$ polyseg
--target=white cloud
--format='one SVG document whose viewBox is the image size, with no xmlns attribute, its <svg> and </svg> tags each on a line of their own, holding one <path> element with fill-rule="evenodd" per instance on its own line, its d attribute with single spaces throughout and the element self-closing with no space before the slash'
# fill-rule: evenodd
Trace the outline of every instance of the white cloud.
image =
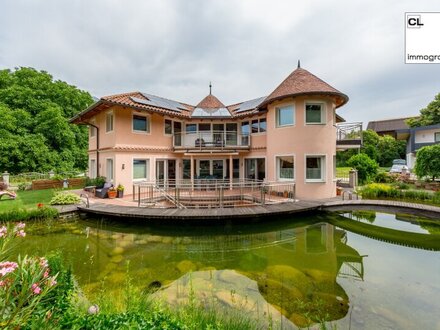
<svg viewBox="0 0 440 330">
<path fill-rule="evenodd" d="M 350 102 L 339 111 L 349 121 L 366 121 L 380 118 L 415 114 L 440 91 L 440 65 L 405 65 L 403 57 L 403 14 L 407 10 L 433 11 L 433 1 L 419 0 L 416 5 L 410 0 L 384 2 L 379 0 L 363 1 L 344 0 L 339 2 L 323 0 L 306 1 L 226 0 L 203 1 L 157 0 L 97 0 L 93 1 L 25 0 L 7 0 L 2 2 L 0 10 L 2 25 L 0 32 L 0 68 L 12 68 L 18 66 L 30 66 L 48 71 L 58 78 L 87 90 L 97 96 L 139 90 L 195 104 L 207 94 L 209 81 L 213 82 L 214 92 L 224 103 L 228 104 L 268 94 L 296 67 L 297 60 L 301 59 L 302 66 L 350 96 Z"/>
</svg>

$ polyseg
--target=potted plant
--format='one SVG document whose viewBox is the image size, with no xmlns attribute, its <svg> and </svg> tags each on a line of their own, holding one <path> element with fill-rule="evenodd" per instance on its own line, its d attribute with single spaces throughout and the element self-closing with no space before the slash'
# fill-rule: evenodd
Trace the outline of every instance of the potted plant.
<svg viewBox="0 0 440 330">
<path fill-rule="evenodd" d="M 110 187 L 107 193 L 108 193 L 108 197 L 109 199 L 113 199 L 116 198 L 117 194 L 117 190 L 112 186 L 113 187 Z"/>
<path fill-rule="evenodd" d="M 117 189 L 117 198 L 123 198 L 124 192 L 124 186 L 120 184 L 119 183 L 116 189 Z"/>
</svg>

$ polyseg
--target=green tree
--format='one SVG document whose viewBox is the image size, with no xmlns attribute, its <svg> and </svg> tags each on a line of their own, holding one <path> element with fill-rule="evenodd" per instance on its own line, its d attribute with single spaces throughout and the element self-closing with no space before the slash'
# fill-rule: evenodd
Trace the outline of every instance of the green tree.
<svg viewBox="0 0 440 330">
<path fill-rule="evenodd" d="M 59 171 L 82 170 L 87 167 L 87 145 L 88 139 L 87 128 L 75 125 L 69 125 L 68 120 L 76 114 L 89 106 L 93 101 L 90 94 L 59 80 L 55 81 L 51 75 L 44 71 L 38 71 L 32 68 L 23 67 L 13 70 L 0 70 L 0 171 L 6 170 L 12 173 L 35 171 L 47 171 L 53 169 Z"/>
<path fill-rule="evenodd" d="M 371 130 L 366 130 L 364 131 L 363 132 L 363 144 L 361 148 L 361 153 L 365 154 L 370 158 L 377 161 L 379 158 L 379 153 L 378 146 L 380 139 L 380 137 L 375 131 Z"/>
<path fill-rule="evenodd" d="M 420 116 L 416 118 L 411 118 L 407 120 L 407 124 L 411 127 L 416 127 L 440 124 L 440 93 L 437 94 L 432 102 L 430 102 L 426 108 L 420 110 Z"/>
<path fill-rule="evenodd" d="M 392 166 L 392 161 L 395 159 L 405 158 L 406 148 L 406 141 L 401 141 L 394 139 L 392 136 L 386 135 L 380 138 L 377 146 L 378 154 L 378 158 L 377 160 L 380 166 L 387 167 Z"/>
<path fill-rule="evenodd" d="M 433 180 L 440 177 L 440 144 L 430 146 L 426 146 L 417 151 L 417 155 L 415 167 L 415 171 L 416 175 L 420 178 L 425 177 L 429 177 Z"/>
<path fill-rule="evenodd" d="M 363 153 L 353 156 L 348 160 L 347 164 L 352 167 L 358 171 L 358 175 L 359 183 L 363 184 L 367 182 L 373 178 L 377 173 L 379 167 L 376 161 L 372 159 L 367 155 Z"/>
</svg>

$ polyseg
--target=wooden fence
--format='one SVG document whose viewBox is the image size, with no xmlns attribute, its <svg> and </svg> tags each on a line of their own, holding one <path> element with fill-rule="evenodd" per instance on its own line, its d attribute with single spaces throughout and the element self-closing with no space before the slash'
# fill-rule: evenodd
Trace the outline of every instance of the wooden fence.
<svg viewBox="0 0 440 330">
<path fill-rule="evenodd" d="M 54 188 L 63 188 L 63 180 L 42 179 L 44 180 L 33 180 L 32 183 L 32 190 L 38 190 Z M 84 187 L 85 183 L 85 178 L 69 178 L 71 179 L 67 179 L 69 188 L 80 188 Z"/>
</svg>

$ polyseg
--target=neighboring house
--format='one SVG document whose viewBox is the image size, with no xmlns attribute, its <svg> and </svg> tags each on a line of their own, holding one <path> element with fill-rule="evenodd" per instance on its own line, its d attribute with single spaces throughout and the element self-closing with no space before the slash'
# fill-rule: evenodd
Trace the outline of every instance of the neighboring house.
<svg viewBox="0 0 440 330">
<path fill-rule="evenodd" d="M 416 155 L 418 150 L 423 147 L 432 145 L 440 143 L 440 124 L 435 125 L 425 126 L 411 128 L 407 129 L 399 130 L 397 132 L 398 139 L 407 140 L 407 154 L 406 156 L 407 164 L 410 169 L 414 168 L 416 160 Z"/>
<path fill-rule="evenodd" d="M 343 120 L 334 113 L 349 100 L 347 96 L 312 74 L 298 66 L 270 95 L 227 106 L 210 93 L 195 106 L 140 92 L 135 92 L 106 96 L 73 118 L 71 123 L 90 125 L 89 154 L 89 176 L 104 175 L 108 180 L 125 186 L 127 192 L 131 192 L 131 187 L 134 182 L 163 180 L 167 181 L 182 180 L 193 183 L 198 178 L 234 180 L 244 179 L 295 182 L 297 198 L 325 198 L 335 196 L 336 191 L 335 164 L 337 127 L 336 123 Z"/>
<path fill-rule="evenodd" d="M 375 131 L 379 136 L 389 135 L 397 139 L 397 131 L 407 129 L 410 127 L 406 124 L 406 120 L 415 117 L 406 117 L 404 118 L 397 118 L 384 120 L 374 121 L 370 121 L 367 126 L 367 130 L 369 129 Z"/>
</svg>

